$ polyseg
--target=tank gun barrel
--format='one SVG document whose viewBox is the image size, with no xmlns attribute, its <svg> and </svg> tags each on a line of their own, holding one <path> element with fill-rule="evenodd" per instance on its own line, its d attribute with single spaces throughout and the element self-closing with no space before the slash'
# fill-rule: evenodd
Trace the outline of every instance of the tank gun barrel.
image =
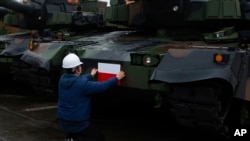
<svg viewBox="0 0 250 141">
<path fill-rule="evenodd" d="M 25 2 L 21 0 L 1 0 L 0 2 L 0 6 L 1 6 L 8 9 L 22 13 L 27 15 L 31 15 L 33 12 L 35 8 L 35 5 L 29 2 Z"/>
<path fill-rule="evenodd" d="M 9 11 L 10 10 L 4 7 L 1 7 L 0 5 L 0 14 L 2 15 L 3 13 L 3 15 L 8 13 Z"/>
<path fill-rule="evenodd" d="M 9 9 L 2 7 L 0 7 L 0 16 L 2 16 L 6 15 L 9 11 Z"/>
</svg>

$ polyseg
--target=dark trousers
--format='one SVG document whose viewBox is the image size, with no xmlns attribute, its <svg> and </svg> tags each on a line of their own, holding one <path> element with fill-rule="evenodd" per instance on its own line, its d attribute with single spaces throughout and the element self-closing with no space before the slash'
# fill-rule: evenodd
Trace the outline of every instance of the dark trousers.
<svg viewBox="0 0 250 141">
<path fill-rule="evenodd" d="M 94 125 L 92 124 L 91 123 L 88 127 L 81 132 L 77 133 L 68 133 L 67 132 L 68 136 L 67 138 L 71 138 L 75 141 L 105 141 L 105 137 L 103 133 Z"/>
</svg>

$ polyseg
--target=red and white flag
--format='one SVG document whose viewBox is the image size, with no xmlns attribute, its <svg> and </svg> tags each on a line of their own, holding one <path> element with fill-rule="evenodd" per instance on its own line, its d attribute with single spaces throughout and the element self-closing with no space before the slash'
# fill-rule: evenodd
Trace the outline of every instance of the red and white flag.
<svg viewBox="0 0 250 141">
<path fill-rule="evenodd" d="M 116 75 L 121 69 L 121 65 L 119 64 L 103 63 L 98 63 L 98 81 L 101 82 L 106 80 L 112 77 L 116 76 Z M 120 82 L 120 80 L 118 83 L 119 86 Z"/>
</svg>

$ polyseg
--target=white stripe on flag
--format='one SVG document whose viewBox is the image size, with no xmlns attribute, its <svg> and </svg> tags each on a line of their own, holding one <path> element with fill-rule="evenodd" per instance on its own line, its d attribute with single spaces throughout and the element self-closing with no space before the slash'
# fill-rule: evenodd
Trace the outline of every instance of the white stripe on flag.
<svg viewBox="0 0 250 141">
<path fill-rule="evenodd" d="M 113 74 L 117 74 L 120 70 L 121 69 L 121 65 L 120 64 L 116 64 L 104 63 L 98 63 L 98 72 L 105 73 Z"/>
</svg>

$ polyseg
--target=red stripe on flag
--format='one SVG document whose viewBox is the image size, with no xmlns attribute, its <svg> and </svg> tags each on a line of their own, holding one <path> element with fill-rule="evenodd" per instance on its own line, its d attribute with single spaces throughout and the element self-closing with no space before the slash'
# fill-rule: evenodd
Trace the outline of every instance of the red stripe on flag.
<svg viewBox="0 0 250 141">
<path fill-rule="evenodd" d="M 98 72 L 98 81 L 100 82 L 104 81 L 108 79 L 116 76 L 116 74 L 112 74 L 100 72 Z M 118 81 L 118 85 L 120 85 L 120 81 Z"/>
</svg>

